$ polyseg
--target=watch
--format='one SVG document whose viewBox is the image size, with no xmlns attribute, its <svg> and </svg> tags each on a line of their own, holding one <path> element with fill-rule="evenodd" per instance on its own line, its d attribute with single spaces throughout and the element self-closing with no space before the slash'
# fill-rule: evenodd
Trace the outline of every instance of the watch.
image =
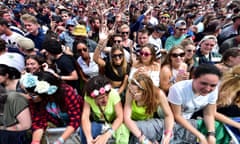
<svg viewBox="0 0 240 144">
<path fill-rule="evenodd" d="M 209 131 L 208 133 L 207 131 L 207 136 L 214 136 L 214 138 L 216 134 L 215 131 Z"/>
</svg>

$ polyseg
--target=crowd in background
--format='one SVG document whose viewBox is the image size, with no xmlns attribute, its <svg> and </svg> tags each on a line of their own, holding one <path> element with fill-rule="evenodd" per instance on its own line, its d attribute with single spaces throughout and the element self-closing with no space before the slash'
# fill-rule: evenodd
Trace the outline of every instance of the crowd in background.
<svg viewBox="0 0 240 144">
<path fill-rule="evenodd" d="M 61 144 L 65 142 L 75 133 L 80 136 L 82 144 L 103 144 L 111 141 L 116 144 L 135 143 L 149 144 L 162 143 L 166 144 L 173 143 L 229 144 L 240 140 L 240 120 L 231 118 L 240 116 L 239 92 L 240 82 L 240 47 L 240 1 L 235 0 L 118 0 L 5 0 L 0 2 L 0 139 L 0 143 L 19 144 L 26 143 L 37 144 L 44 143 L 45 130 L 52 126 L 66 128 L 56 141 L 55 139 L 54 144 Z"/>
</svg>

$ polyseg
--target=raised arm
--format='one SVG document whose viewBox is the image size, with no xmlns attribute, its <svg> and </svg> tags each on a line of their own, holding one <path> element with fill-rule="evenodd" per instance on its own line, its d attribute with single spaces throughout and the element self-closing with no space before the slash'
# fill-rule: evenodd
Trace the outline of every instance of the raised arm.
<svg viewBox="0 0 240 144">
<path fill-rule="evenodd" d="M 106 63 L 105 62 L 101 57 L 101 53 L 104 49 L 106 47 L 107 39 L 108 41 L 108 36 L 109 36 L 107 28 L 105 26 L 101 26 L 101 28 L 99 34 L 99 41 L 94 53 L 93 58 L 96 63 L 101 67 L 104 67 Z"/>
</svg>

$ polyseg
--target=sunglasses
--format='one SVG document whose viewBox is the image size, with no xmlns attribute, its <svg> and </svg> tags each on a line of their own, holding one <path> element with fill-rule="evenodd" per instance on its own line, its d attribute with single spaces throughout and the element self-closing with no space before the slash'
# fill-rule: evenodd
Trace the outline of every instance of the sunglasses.
<svg viewBox="0 0 240 144">
<path fill-rule="evenodd" d="M 87 49 L 85 48 L 81 49 L 77 49 L 77 50 L 79 53 L 86 52 L 87 52 Z"/>
<path fill-rule="evenodd" d="M 140 54 L 142 56 L 147 57 L 153 54 L 150 53 L 141 51 Z"/>
<path fill-rule="evenodd" d="M 123 41 L 119 40 L 114 40 L 114 43 L 121 43 Z"/>
<path fill-rule="evenodd" d="M 118 59 L 116 58 L 122 59 L 123 58 L 123 54 L 113 54 L 112 57 L 114 59 Z"/>
<path fill-rule="evenodd" d="M 168 17 L 161 17 L 161 19 L 168 19 Z"/>
<path fill-rule="evenodd" d="M 129 32 L 122 32 L 122 35 L 127 34 L 128 36 Z"/>
<path fill-rule="evenodd" d="M 186 28 L 176 28 L 180 31 L 186 31 Z"/>
<path fill-rule="evenodd" d="M 171 56 L 175 58 L 179 57 L 177 56 L 184 57 L 185 55 L 184 51 L 183 53 L 178 53 L 180 54 L 174 53 L 172 53 Z"/>
<path fill-rule="evenodd" d="M 83 13 L 85 11 L 79 11 L 79 13 Z"/>
</svg>

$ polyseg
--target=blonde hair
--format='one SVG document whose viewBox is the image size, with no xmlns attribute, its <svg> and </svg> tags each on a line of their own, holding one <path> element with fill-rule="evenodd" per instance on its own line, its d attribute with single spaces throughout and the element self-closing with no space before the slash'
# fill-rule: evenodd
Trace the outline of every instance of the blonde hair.
<svg viewBox="0 0 240 144">
<path fill-rule="evenodd" d="M 146 105 L 146 114 L 152 115 L 155 111 L 156 113 L 157 108 L 160 104 L 161 98 L 160 100 L 157 91 L 159 90 L 158 88 L 154 86 L 153 82 L 150 77 L 144 74 L 135 74 L 133 79 L 132 79 L 130 83 L 137 86 L 143 91 L 143 95 L 141 101 L 143 101 L 144 105 L 145 107 Z M 138 86 L 140 85 L 141 87 Z"/>
<path fill-rule="evenodd" d="M 130 28 L 127 24 L 123 24 L 122 26 L 121 24 L 120 31 L 123 31 L 121 30 L 126 29 L 130 30 Z"/>
<path fill-rule="evenodd" d="M 238 65 L 231 70 L 225 73 L 222 79 L 222 81 L 219 88 L 219 98 L 218 96 L 217 106 L 222 107 L 228 106 L 233 104 L 239 107 L 240 109 L 240 65 Z"/>
<path fill-rule="evenodd" d="M 25 14 L 21 16 L 21 21 L 25 21 L 30 22 L 34 24 L 38 24 L 37 18 L 36 17 L 29 14 Z"/>
</svg>

